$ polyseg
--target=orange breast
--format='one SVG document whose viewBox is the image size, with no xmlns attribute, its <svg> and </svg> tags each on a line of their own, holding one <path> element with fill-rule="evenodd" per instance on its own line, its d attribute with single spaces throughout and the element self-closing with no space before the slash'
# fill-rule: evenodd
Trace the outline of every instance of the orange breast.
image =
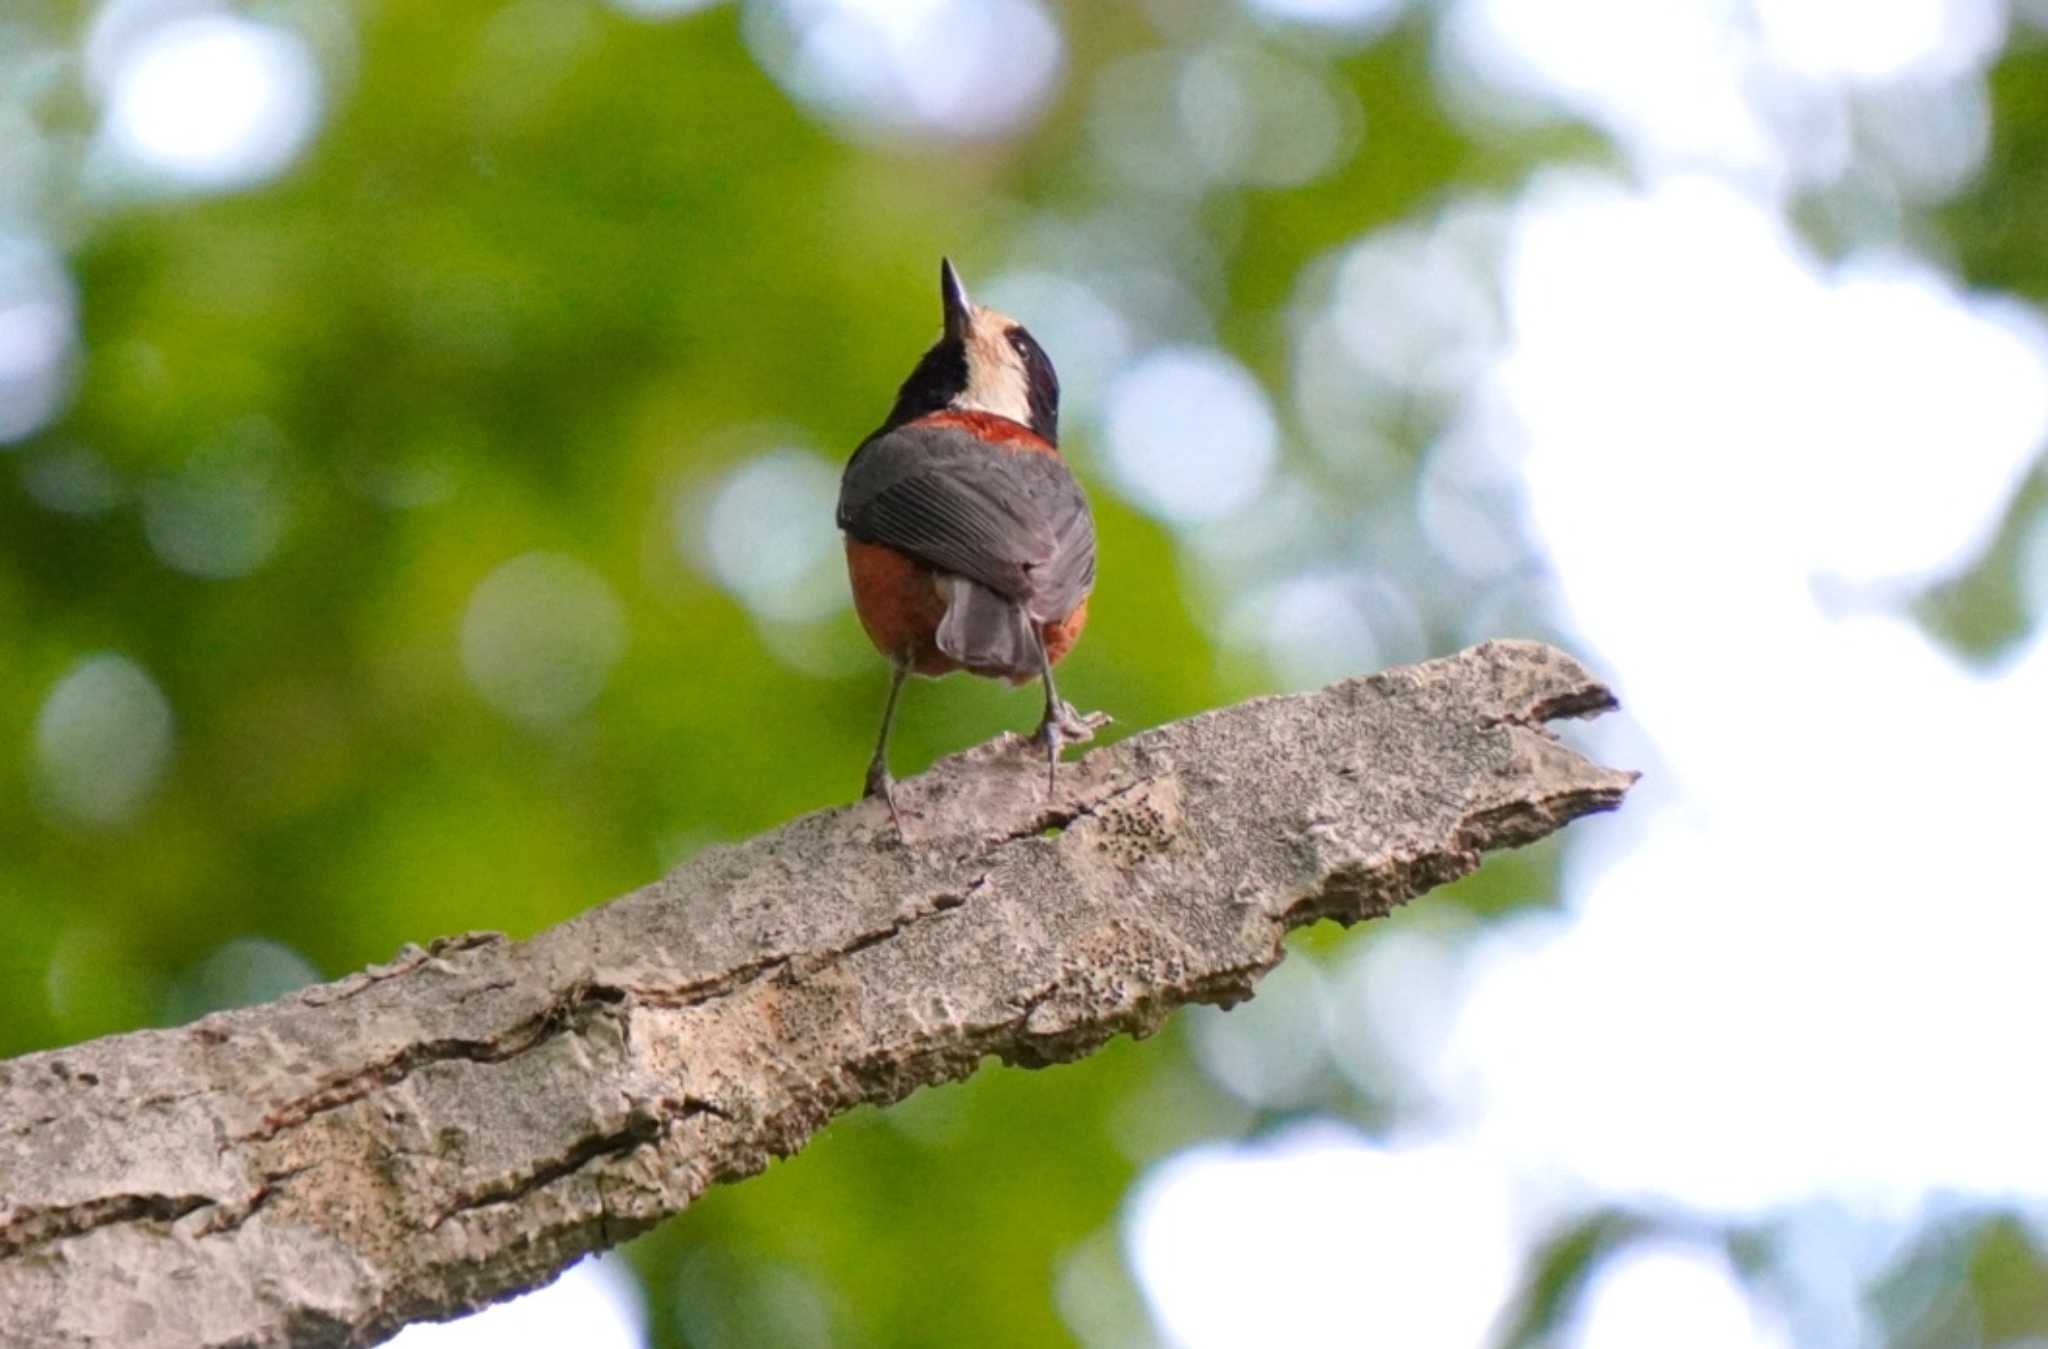
<svg viewBox="0 0 2048 1349">
<path fill-rule="evenodd" d="M 862 542 L 849 536 L 844 542 L 855 609 L 866 632 L 879 650 L 893 661 L 908 662 L 916 673 L 936 676 L 959 667 L 938 650 L 933 637 L 946 608 L 931 568 L 888 546 Z"/>
</svg>

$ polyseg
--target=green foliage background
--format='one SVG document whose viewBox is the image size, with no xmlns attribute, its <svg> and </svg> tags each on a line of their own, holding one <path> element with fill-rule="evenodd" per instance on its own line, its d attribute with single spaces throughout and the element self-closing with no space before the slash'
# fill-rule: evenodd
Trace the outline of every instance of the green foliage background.
<svg viewBox="0 0 2048 1349">
<path fill-rule="evenodd" d="M 481 927 L 524 935 L 649 879 L 702 842 L 751 834 L 856 792 L 885 681 L 849 613 L 774 633 L 693 566 L 676 535 L 679 506 L 739 459 L 787 439 L 843 455 L 872 426 L 935 326 L 934 261 L 948 252 L 973 280 L 1000 265 L 1032 218 L 1095 212 L 1119 191 L 1090 152 L 1086 102 L 1097 71 L 1171 38 L 1157 6 L 1070 4 L 1059 12 L 1070 63 L 1049 112 L 1018 139 L 941 144 L 842 135 L 797 105 L 749 55 L 734 6 L 652 24 L 591 4 L 357 1 L 351 59 L 329 71 L 327 116 L 308 154 L 282 179 L 247 192 L 108 202 L 79 170 L 94 112 L 73 71 L 16 86 L 53 158 L 42 212 L 66 251 L 82 303 L 85 363 L 66 414 L 0 458 L 0 1049 L 10 1054 L 191 1016 L 222 1000 L 209 959 L 235 938 L 267 937 L 331 978 L 437 934 Z M 810 1288 L 835 1344 L 1046 1345 L 1070 1340 L 1060 1288 L 1143 1336 L 1143 1315 L 1115 1267 L 1114 1219 L 1142 1163 L 1183 1142 L 1266 1126 L 1192 1070 L 1174 1032 L 1044 1076 L 990 1067 L 969 1084 L 840 1122 L 795 1160 L 703 1204 L 633 1247 L 661 1344 L 809 1342 L 787 1281 Z M 1302 267 L 1348 240 L 1468 190 L 1510 188 L 1540 164 L 1610 155 L 1587 130 L 1470 134 L 1441 108 L 1423 22 L 1318 51 L 1368 129 L 1335 171 L 1294 191 L 1214 190 L 1187 203 L 1187 222 L 1218 260 L 1204 284 L 1221 343 L 1276 390 L 1287 386 L 1286 302 Z M 1124 732 L 1274 687 L 1256 658 L 1215 643 L 1208 586 L 1169 533 L 1102 487 L 1085 427 L 1068 450 L 1095 490 L 1104 559 L 1092 626 L 1064 673 L 1070 699 L 1114 711 Z M 576 557 L 608 582 L 625 611 L 626 651 L 587 714 L 540 729 L 494 711 L 465 677 L 457 633 L 476 585 L 506 560 L 537 549 Z M 111 829 L 70 824 L 39 801 L 26 746 L 42 700 L 80 658 L 116 649 L 151 673 L 176 715 L 175 757 L 145 809 Z M 1998 148 L 1988 177 L 1939 223 L 1963 270 L 2048 299 L 2038 203 L 2048 198 L 2041 50 L 2018 47 L 1996 83 Z M 238 580 L 210 581 L 165 566 L 145 536 L 134 493 L 213 456 L 255 465 L 286 502 L 286 533 L 269 563 Z M 1947 1306 L 1996 1306 L 2002 1332 L 2048 1334 L 2043 1304 L 2011 1293 L 2044 1273 L 2023 1228 L 1962 1220 L 1928 1236 L 1928 1261 L 1968 1267 Z M 914 688 L 896 741 L 899 772 L 1034 717 L 1032 695 L 955 679 Z M 1968 649 L 1990 653 L 2018 629 L 2009 545 L 1929 607 L 1931 620 Z M 92 515 L 47 510 L 23 485 L 33 468 L 86 446 L 113 471 L 114 500 Z M 1538 848 L 1427 902 L 1485 912 L 1549 900 L 1552 852 Z M 1559 1236 L 1528 1292 L 1527 1336 L 1623 1220 Z M 25 51 L 74 52 L 87 14 L 67 2 L 19 0 L 0 28 Z M 1308 40 L 1203 4 L 1185 21 L 1280 50 Z M 1327 489 L 1363 507 L 1369 481 L 1405 489 L 1421 447 L 1392 438 L 1393 462 Z M 1422 596 L 1432 647 L 1455 646 L 1455 591 Z M 1921 1302 L 1900 1343 L 1946 1343 Z M 1337 1093 L 1327 1107 L 1370 1126 L 1381 1104 Z M 820 656 L 810 674 L 780 656 L 791 642 Z M 1314 932 L 1310 953 L 1356 937 Z"/>
</svg>

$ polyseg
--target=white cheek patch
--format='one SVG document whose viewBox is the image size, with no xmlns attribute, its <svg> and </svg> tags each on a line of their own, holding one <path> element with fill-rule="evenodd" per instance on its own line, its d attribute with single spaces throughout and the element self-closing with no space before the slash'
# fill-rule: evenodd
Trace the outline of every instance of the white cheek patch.
<svg viewBox="0 0 2048 1349">
<path fill-rule="evenodd" d="M 1003 319 L 989 324 L 979 311 L 965 343 L 968 377 L 966 386 L 952 403 L 957 409 L 989 412 L 1029 426 L 1031 418 L 1028 382 L 1022 359 L 1008 341 Z"/>
</svg>

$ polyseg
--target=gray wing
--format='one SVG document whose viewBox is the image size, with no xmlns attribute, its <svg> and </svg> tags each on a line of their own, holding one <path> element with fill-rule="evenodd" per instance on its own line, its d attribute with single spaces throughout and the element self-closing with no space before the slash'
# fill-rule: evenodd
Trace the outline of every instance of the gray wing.
<svg viewBox="0 0 2048 1349">
<path fill-rule="evenodd" d="M 872 438 L 857 451 L 844 474 L 837 516 L 840 527 L 857 540 L 890 546 L 942 572 L 965 577 L 1024 607 L 1039 619 L 1063 618 L 1087 594 L 1095 575 L 1095 534 L 1085 494 L 1063 461 L 1053 454 L 1004 452 L 956 428 L 908 426 Z"/>
</svg>

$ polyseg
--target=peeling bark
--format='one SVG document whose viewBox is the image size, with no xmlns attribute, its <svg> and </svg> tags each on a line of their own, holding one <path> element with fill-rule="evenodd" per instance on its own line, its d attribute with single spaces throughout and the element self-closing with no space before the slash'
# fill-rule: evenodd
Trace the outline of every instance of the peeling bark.
<svg viewBox="0 0 2048 1349">
<path fill-rule="evenodd" d="M 546 1281 L 577 1257 L 644 1231 L 715 1184 L 752 1175 L 846 1109 L 969 1075 L 985 1054 L 1031 1067 L 1081 1057 L 1118 1033 L 1149 1034 L 1178 1005 L 1246 998 L 1292 928 L 1324 917 L 1355 923 L 1477 867 L 1481 851 L 1531 842 L 1583 814 L 1615 808 L 1634 779 L 1565 750 L 1541 723 L 1611 709 L 1611 695 L 1572 659 L 1542 645 L 1503 642 L 1294 697 L 1261 699 L 1140 734 L 1064 768 L 1048 801 L 1041 758 L 1007 735 L 899 785 L 905 840 L 877 801 L 818 812 L 740 845 L 710 849 L 666 878 L 519 944 L 482 932 L 408 949 L 392 962 L 269 1004 L 0 1063 L 0 1343 L 42 1346 L 370 1345 L 412 1320 L 453 1316 Z"/>
</svg>

